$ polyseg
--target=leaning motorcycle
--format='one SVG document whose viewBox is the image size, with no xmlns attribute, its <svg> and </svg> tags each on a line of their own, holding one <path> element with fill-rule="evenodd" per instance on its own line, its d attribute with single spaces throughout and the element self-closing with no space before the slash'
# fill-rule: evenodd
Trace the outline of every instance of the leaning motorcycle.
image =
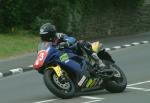
<svg viewBox="0 0 150 103">
<path fill-rule="evenodd" d="M 107 67 L 105 70 L 98 69 L 98 75 L 95 74 L 96 72 L 92 70 L 97 70 L 98 66 L 94 65 L 94 61 L 91 60 L 90 57 L 86 56 L 79 56 L 75 53 L 73 51 L 70 47 L 66 48 L 57 49 L 56 47 L 50 46 L 53 45 L 49 42 L 45 43 L 41 41 L 37 58 L 33 66 L 37 71 L 43 75 L 43 77 L 45 84 L 50 91 L 55 95 L 60 98 L 67 99 L 65 98 L 70 98 L 74 97 L 76 93 L 81 92 L 92 91 L 97 90 L 101 90 L 105 89 L 112 93 L 116 93 L 123 92 L 125 89 L 127 85 L 127 80 L 125 75 L 121 69 L 117 66 L 109 53 L 103 48 L 102 49 L 101 43 L 97 42 L 91 43 L 93 51 L 95 51 L 99 57 Z"/>
</svg>

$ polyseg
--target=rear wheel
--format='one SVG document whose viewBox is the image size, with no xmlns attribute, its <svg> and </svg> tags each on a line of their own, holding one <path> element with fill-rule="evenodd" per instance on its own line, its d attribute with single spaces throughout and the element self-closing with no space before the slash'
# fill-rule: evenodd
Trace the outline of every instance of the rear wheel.
<svg viewBox="0 0 150 103">
<path fill-rule="evenodd" d="M 104 82 L 105 86 L 105 89 L 109 91 L 109 92 L 116 93 L 123 92 L 125 89 L 127 85 L 127 80 L 125 75 L 121 69 L 115 64 L 111 62 L 107 61 L 104 61 L 105 64 L 109 66 L 109 68 L 114 70 L 114 72 L 113 76 Z"/>
<path fill-rule="evenodd" d="M 62 75 L 64 76 L 59 77 L 57 76 L 53 69 L 49 69 L 51 70 L 46 70 L 44 74 L 44 81 L 48 89 L 55 95 L 60 98 L 66 99 L 69 98 L 73 97 L 75 93 L 75 86 L 73 82 L 69 77 L 67 74 Z"/>
</svg>

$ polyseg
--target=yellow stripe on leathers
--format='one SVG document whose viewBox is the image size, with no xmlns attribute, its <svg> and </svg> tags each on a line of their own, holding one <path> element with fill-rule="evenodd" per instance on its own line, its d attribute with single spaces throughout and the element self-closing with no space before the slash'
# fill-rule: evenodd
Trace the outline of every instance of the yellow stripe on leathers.
<svg viewBox="0 0 150 103">
<path fill-rule="evenodd" d="M 94 52 L 98 53 L 98 52 L 100 49 L 100 43 L 98 41 L 96 42 L 91 43 L 92 49 Z"/>
<path fill-rule="evenodd" d="M 63 74 L 62 73 L 61 69 L 59 65 L 55 66 L 50 66 L 49 69 L 52 68 L 54 70 L 58 77 L 59 77 Z"/>
</svg>

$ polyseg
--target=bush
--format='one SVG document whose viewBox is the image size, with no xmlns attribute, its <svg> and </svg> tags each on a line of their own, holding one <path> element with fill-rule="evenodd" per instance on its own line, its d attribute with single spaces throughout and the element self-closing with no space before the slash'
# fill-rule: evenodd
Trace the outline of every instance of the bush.
<svg viewBox="0 0 150 103">
<path fill-rule="evenodd" d="M 129 32 L 125 34 L 127 34 L 134 33 L 139 27 L 137 26 L 141 18 L 142 17 L 138 14 L 142 4 L 143 4 L 144 0 L 60 0 L 44 0 L 40 1 L 34 0 L 2 0 L 0 3 L 0 31 L 12 31 L 14 27 L 15 28 L 19 27 L 27 30 L 31 30 L 37 32 L 39 31 L 39 27 L 44 23 L 46 22 L 50 22 L 56 25 L 58 32 L 63 32 L 67 33 L 72 34 L 79 37 L 85 37 L 85 35 L 91 37 L 96 36 L 94 37 L 100 36 L 124 34 L 127 30 Z"/>
</svg>

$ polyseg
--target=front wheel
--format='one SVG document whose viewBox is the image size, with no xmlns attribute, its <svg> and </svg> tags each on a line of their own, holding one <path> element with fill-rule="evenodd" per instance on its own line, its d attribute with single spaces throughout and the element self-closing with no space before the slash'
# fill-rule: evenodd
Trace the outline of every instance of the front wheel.
<svg viewBox="0 0 150 103">
<path fill-rule="evenodd" d="M 44 81 L 48 89 L 55 95 L 60 98 L 66 99 L 68 98 L 72 98 L 74 96 L 75 92 L 75 86 L 73 82 L 66 73 L 65 75 L 64 75 L 60 77 L 57 76 L 53 69 L 49 69 L 51 70 L 46 70 L 44 74 Z"/>
<path fill-rule="evenodd" d="M 112 68 L 114 71 L 114 75 L 103 83 L 105 83 L 105 89 L 112 93 L 116 93 L 123 92 L 125 89 L 127 85 L 127 80 L 125 75 L 121 69 L 115 64 L 111 62 L 107 61 L 105 61 L 105 64 L 109 66 L 111 70 Z"/>
</svg>

